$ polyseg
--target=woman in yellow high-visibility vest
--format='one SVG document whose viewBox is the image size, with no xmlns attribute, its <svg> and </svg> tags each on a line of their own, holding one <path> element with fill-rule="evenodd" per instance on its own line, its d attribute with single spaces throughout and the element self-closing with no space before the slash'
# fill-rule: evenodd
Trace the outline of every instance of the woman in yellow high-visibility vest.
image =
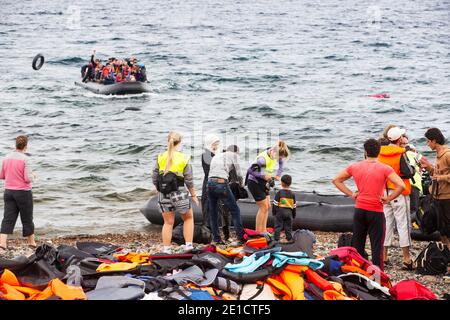
<svg viewBox="0 0 450 320">
<path fill-rule="evenodd" d="M 158 191 L 158 202 L 163 216 L 164 222 L 162 230 L 162 237 L 165 253 L 171 253 L 170 247 L 172 236 L 172 232 L 175 219 L 175 213 L 180 213 L 184 222 L 183 231 L 185 241 L 184 250 L 192 250 L 194 224 L 193 213 L 189 196 L 190 194 L 194 203 L 199 207 L 199 201 L 194 187 L 192 167 L 189 161 L 190 157 L 180 152 L 179 149 L 181 145 L 182 137 L 178 132 L 170 132 L 168 136 L 168 149 L 163 153 L 158 155 L 152 176 L 152 180 Z"/>
<path fill-rule="evenodd" d="M 290 154 L 289 148 L 283 140 L 279 140 L 274 146 L 265 150 L 258 155 L 255 161 L 248 170 L 248 180 L 247 184 L 250 192 L 258 205 L 258 212 L 256 216 L 256 221 L 255 230 L 263 233 L 267 232 L 267 222 L 270 205 L 270 199 L 269 190 L 271 189 L 266 186 L 272 179 L 279 180 L 283 170 L 284 160 L 288 158 Z"/>
</svg>

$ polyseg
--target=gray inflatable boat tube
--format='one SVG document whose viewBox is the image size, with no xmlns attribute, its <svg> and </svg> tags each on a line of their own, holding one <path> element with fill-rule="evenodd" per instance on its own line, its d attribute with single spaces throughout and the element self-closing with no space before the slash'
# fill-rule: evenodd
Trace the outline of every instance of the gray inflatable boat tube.
<svg viewBox="0 0 450 320">
<path fill-rule="evenodd" d="M 144 82 L 124 82 L 106 85 L 93 82 L 85 82 L 87 83 L 79 82 L 75 82 L 75 85 L 82 87 L 88 90 L 97 94 L 110 95 L 116 95 L 137 94 L 146 92 L 150 91 L 147 86 Z"/>
<path fill-rule="evenodd" d="M 352 231 L 354 209 L 353 200 L 343 196 L 325 195 L 320 195 L 312 193 L 294 192 L 297 200 L 297 215 L 293 223 L 293 229 L 307 229 L 315 231 L 350 232 Z M 257 206 L 252 198 L 237 201 L 241 212 L 241 217 L 244 227 L 254 229 L 255 227 L 255 219 L 257 211 Z M 152 224 L 163 225 L 163 219 L 157 201 L 157 195 L 149 200 L 145 207 L 140 210 L 143 214 Z M 202 213 L 200 207 L 193 206 L 194 216 L 195 223 L 202 222 Z M 268 226 L 273 227 L 274 223 L 274 218 L 271 212 L 269 212 Z M 180 216 L 176 214 L 175 225 L 182 221 Z M 312 201 L 305 200 L 316 200 L 316 202 Z"/>
</svg>

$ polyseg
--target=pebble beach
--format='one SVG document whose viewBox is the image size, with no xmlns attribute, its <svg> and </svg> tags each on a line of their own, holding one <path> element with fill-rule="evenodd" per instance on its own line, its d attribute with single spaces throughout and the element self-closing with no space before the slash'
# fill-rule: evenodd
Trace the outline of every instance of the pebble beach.
<svg viewBox="0 0 450 320">
<path fill-rule="evenodd" d="M 109 233 L 94 235 L 71 235 L 52 237 L 47 238 L 42 236 L 38 238 L 37 244 L 47 243 L 56 247 L 62 244 L 69 245 L 74 245 L 79 241 L 91 241 L 115 244 L 130 252 L 145 252 L 151 254 L 161 252 L 163 248 L 161 241 L 161 226 L 152 226 L 152 229 L 146 232 Z M 444 294 L 450 293 L 450 284 L 445 282 L 442 276 L 426 276 L 417 274 L 413 271 L 405 271 L 401 270 L 401 261 L 402 257 L 400 248 L 398 246 L 390 249 L 390 255 L 391 265 L 385 267 L 385 272 L 390 276 L 392 285 L 402 280 L 412 279 L 421 283 L 434 292 L 439 299 L 444 299 Z M 314 254 L 318 257 L 327 256 L 329 252 L 337 247 L 339 233 L 323 232 L 315 232 L 317 242 L 314 247 Z M 11 259 L 21 255 L 30 256 L 35 252 L 26 245 L 25 241 L 18 237 L 12 237 L 9 243 L 9 249 L 4 257 Z M 413 258 L 417 257 L 421 251 L 427 246 L 428 242 L 413 241 L 411 252 Z M 172 248 L 174 252 L 182 252 L 181 246 L 173 244 Z M 370 253 L 370 247 L 366 246 L 366 250 Z M 201 244 L 195 244 L 195 247 L 204 246 Z"/>
</svg>

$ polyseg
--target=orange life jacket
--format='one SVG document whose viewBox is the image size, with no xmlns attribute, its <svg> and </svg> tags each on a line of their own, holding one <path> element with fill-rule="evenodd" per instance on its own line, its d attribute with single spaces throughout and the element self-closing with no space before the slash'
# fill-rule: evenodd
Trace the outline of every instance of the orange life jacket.
<svg viewBox="0 0 450 320">
<path fill-rule="evenodd" d="M 389 145 L 387 146 L 381 146 L 380 155 L 379 153 L 378 160 L 382 163 L 386 164 L 393 168 L 396 174 L 400 175 L 400 159 L 402 155 L 406 152 L 406 149 L 395 145 Z M 411 186 L 410 179 L 402 179 L 405 184 L 405 188 L 402 194 L 406 196 L 411 194 Z M 387 183 L 387 189 L 395 189 L 395 185 L 388 180 Z"/>
<path fill-rule="evenodd" d="M 222 255 L 229 257 L 241 257 L 245 256 L 245 252 L 243 250 L 244 247 L 242 246 L 238 247 L 235 248 L 231 247 L 230 247 L 226 249 L 222 249 L 218 247 L 216 247 L 216 252 Z"/>
<path fill-rule="evenodd" d="M 266 283 L 270 286 L 274 294 L 282 297 L 282 300 L 306 300 L 304 294 L 304 279 L 300 275 L 300 273 L 286 270 L 286 268 L 277 276 L 272 276 L 266 279 Z"/>
<path fill-rule="evenodd" d="M 20 283 L 15 275 L 9 269 L 5 269 L 0 279 L 0 298 L 7 300 L 44 300 L 50 298 L 48 297 L 56 296 L 64 300 L 86 300 L 86 295 L 81 287 L 70 286 L 65 284 L 58 278 L 51 280 L 46 288 L 42 291 L 32 288 L 27 287 L 21 284 Z"/>
<path fill-rule="evenodd" d="M 342 267 L 341 265 L 341 271 L 344 273 L 358 273 L 367 277 L 368 278 L 372 279 L 373 278 L 372 275 L 360 268 L 356 266 L 347 265 L 343 265 Z"/>
<path fill-rule="evenodd" d="M 340 293 L 334 290 L 328 290 L 324 292 L 324 300 L 356 300 L 349 297 L 347 297 Z"/>
<path fill-rule="evenodd" d="M 268 244 L 267 241 L 267 239 L 263 237 L 261 237 L 257 238 L 250 239 L 246 242 L 246 246 L 247 246 L 259 249 L 266 248 Z"/>
<path fill-rule="evenodd" d="M 280 297 L 281 296 L 283 300 L 292 300 L 292 293 L 290 289 L 282 280 L 279 276 L 272 276 L 266 279 L 266 283 L 271 287 L 272 291 L 275 295 Z"/>
<path fill-rule="evenodd" d="M 324 291 L 329 290 L 334 290 L 334 286 L 330 282 L 323 278 L 317 273 L 310 269 L 308 269 L 305 273 L 308 281 L 314 284 L 322 290 Z"/>
</svg>

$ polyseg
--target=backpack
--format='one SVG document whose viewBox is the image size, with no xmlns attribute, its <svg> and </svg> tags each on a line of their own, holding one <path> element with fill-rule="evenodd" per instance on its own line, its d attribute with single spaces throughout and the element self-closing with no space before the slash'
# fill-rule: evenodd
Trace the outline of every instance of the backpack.
<svg viewBox="0 0 450 320">
<path fill-rule="evenodd" d="M 338 248 L 341 247 L 353 246 L 352 242 L 353 234 L 351 233 L 344 233 L 340 235 L 338 239 Z M 368 254 L 365 249 L 364 252 L 363 257 L 366 259 L 368 259 Z"/>
<path fill-rule="evenodd" d="M 194 224 L 194 228 L 193 241 L 194 243 L 203 244 L 207 244 L 211 243 L 212 239 L 212 235 L 211 232 L 206 225 L 202 224 Z M 183 233 L 183 223 L 179 223 L 173 230 L 172 235 L 172 241 L 179 245 L 184 245 L 185 241 Z"/>
<path fill-rule="evenodd" d="M 416 172 L 415 171 L 415 167 L 411 165 L 406 155 L 406 153 L 403 153 L 400 159 L 400 174 L 399 174 L 402 179 L 410 179 L 414 180 L 413 178 Z"/>
<path fill-rule="evenodd" d="M 243 199 L 245 199 L 249 197 L 247 190 L 243 187 L 242 188 L 238 182 L 231 182 L 229 185 L 232 192 L 236 200 Z"/>
<path fill-rule="evenodd" d="M 157 180 L 157 184 L 156 186 L 158 191 L 163 194 L 166 195 L 178 190 L 178 179 L 175 173 L 171 172 L 167 172 L 166 174 L 159 174 Z"/>
<path fill-rule="evenodd" d="M 447 270 L 447 266 L 450 259 L 450 252 L 443 243 L 439 242 L 430 242 L 428 246 L 422 251 L 416 259 L 416 272 L 423 275 L 434 275 L 445 274 Z"/>
<path fill-rule="evenodd" d="M 421 284 L 414 280 L 403 280 L 399 282 L 389 290 L 392 296 L 397 300 L 437 300 L 436 295 L 430 290 Z"/>
<path fill-rule="evenodd" d="M 427 235 L 439 230 L 439 210 L 437 202 L 434 197 L 438 192 L 438 183 L 433 183 L 432 189 L 432 193 L 428 195 L 422 200 L 417 217 L 419 221 L 421 230 Z"/>
</svg>

